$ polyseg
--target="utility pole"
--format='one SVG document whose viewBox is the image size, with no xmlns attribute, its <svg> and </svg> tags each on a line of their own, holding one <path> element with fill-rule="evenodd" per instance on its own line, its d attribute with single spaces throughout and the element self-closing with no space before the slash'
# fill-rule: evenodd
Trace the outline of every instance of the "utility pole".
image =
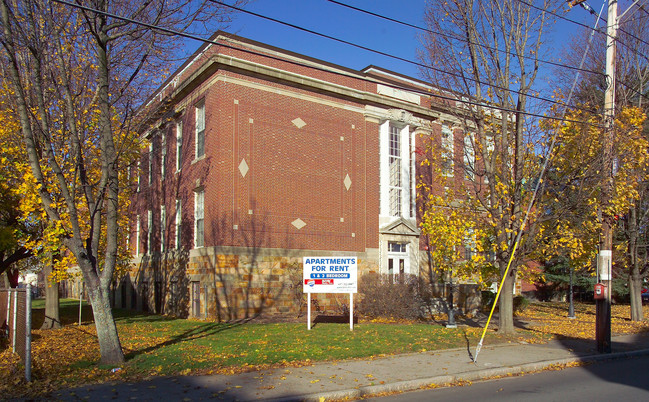
<svg viewBox="0 0 649 402">
<path fill-rule="evenodd" d="M 601 207 L 602 217 L 602 223 L 599 252 L 597 259 L 597 272 L 598 282 L 605 285 L 605 298 L 596 300 L 596 339 L 598 353 L 611 353 L 611 286 L 613 222 L 613 217 L 609 210 L 613 191 L 613 159 L 612 150 L 614 135 L 615 100 L 616 44 L 618 17 L 618 0 L 609 0 L 608 5 L 607 29 L 606 74 L 607 85 L 605 95 L 605 131 L 603 145 L 602 188 Z"/>
</svg>

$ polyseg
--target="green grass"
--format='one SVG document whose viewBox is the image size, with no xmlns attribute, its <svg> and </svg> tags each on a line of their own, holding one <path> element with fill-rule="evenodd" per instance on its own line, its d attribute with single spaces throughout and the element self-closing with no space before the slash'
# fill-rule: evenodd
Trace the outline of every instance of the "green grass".
<svg viewBox="0 0 649 402">
<path fill-rule="evenodd" d="M 74 308 L 78 309 L 79 303 L 79 299 L 61 298 L 59 305 L 61 309 L 68 307 Z M 32 309 L 45 309 L 45 298 L 32 299 Z M 85 307 L 88 303 L 84 301 L 82 303 Z"/>
<path fill-rule="evenodd" d="M 68 325 L 78 323 L 79 319 L 79 299 L 72 299 L 62 298 L 59 303 L 60 317 L 62 325 Z M 32 329 L 39 329 L 43 324 L 45 316 L 45 299 L 40 298 L 32 300 Z M 90 306 L 86 301 L 82 301 L 82 323 L 87 323 L 93 320 L 92 311 Z"/>
<path fill-rule="evenodd" d="M 348 324 L 318 323 L 308 331 L 305 318 L 299 323 L 260 324 L 254 323 L 220 323 L 173 318 L 139 313 L 129 310 L 115 309 L 114 314 L 120 338 L 127 360 L 124 367 L 129 374 L 137 375 L 158 374 L 172 374 L 190 371 L 217 371 L 228 372 L 257 366 L 302 364 L 306 362 L 339 360 L 453 348 L 474 348 L 481 334 L 481 328 L 448 329 L 442 326 L 423 323 L 399 324 L 387 324 L 360 321 L 351 332 Z M 78 322 L 78 300 L 67 299 L 62 301 L 60 309 L 62 323 L 68 327 Z M 84 304 L 82 312 L 83 325 L 70 336 L 86 337 L 79 344 L 96 345 L 96 340 L 84 328 L 93 321 L 90 306 Z M 61 361 L 67 362 L 71 370 L 82 370 L 97 365 L 97 361 L 88 359 L 92 354 L 82 358 L 71 356 L 61 356 Z M 490 332 L 486 342 L 491 343 L 508 341 L 532 334 L 519 334 L 515 338 L 509 338 Z M 42 304 L 34 303 L 34 323 L 39 326 L 44 316 Z"/>
<path fill-rule="evenodd" d="M 327 361 L 454 348 L 475 347 L 481 333 L 480 329 L 450 329 L 440 326 L 421 323 L 399 324 L 359 323 L 350 331 L 348 324 L 317 324 L 309 331 L 305 323 L 257 324 L 229 324 L 177 319 L 164 319 L 154 316 L 132 316 L 117 318 L 118 327 L 127 358 L 127 367 L 139 372 L 155 371 L 162 374 L 171 374 L 186 370 L 224 370 L 252 366 L 297 364 L 309 361 Z M 512 339 L 490 333 L 487 342 L 505 342 Z"/>
</svg>

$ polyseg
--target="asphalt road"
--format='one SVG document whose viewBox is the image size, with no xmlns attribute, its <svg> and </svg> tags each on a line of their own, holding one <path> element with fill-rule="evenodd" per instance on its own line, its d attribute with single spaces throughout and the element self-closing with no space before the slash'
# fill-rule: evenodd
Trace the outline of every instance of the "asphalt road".
<svg viewBox="0 0 649 402">
<path fill-rule="evenodd" d="M 548 371 L 517 377 L 513 377 L 474 383 L 469 386 L 465 386 L 410 392 L 371 400 L 383 402 L 402 401 L 474 401 L 478 402 L 493 401 L 632 401 L 649 401 L 649 356 L 600 362 L 581 367 L 576 367 L 555 371 Z"/>
</svg>

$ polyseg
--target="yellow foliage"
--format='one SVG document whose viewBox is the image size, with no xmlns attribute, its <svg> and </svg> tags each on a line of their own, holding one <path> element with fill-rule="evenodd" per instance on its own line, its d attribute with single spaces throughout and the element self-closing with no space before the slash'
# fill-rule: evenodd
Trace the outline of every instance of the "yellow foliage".
<svg viewBox="0 0 649 402">
<path fill-rule="evenodd" d="M 614 128 L 613 158 L 614 164 L 612 197 L 606 206 L 601 207 L 603 182 L 601 169 L 605 137 L 599 118 L 580 111 L 571 111 L 566 117 L 566 122 L 548 121 L 543 122 L 545 129 L 557 131 L 557 145 L 552 156 L 552 164 L 557 176 L 555 180 L 565 186 L 562 199 L 552 196 L 548 197 L 546 207 L 554 211 L 569 210 L 544 224 L 539 233 L 539 254 L 547 258 L 556 255 L 562 255 L 568 258 L 575 268 L 591 268 L 597 249 L 601 227 L 601 217 L 624 215 L 639 198 L 638 186 L 645 178 L 645 172 L 648 166 L 647 150 L 649 143 L 642 133 L 642 127 L 646 117 L 638 108 L 627 107 L 620 111 L 616 118 Z M 575 212 L 566 206 L 571 197 L 575 197 L 579 211 Z"/>
<path fill-rule="evenodd" d="M 78 170 L 77 156 L 72 153 L 73 145 L 70 139 L 73 135 L 64 114 L 52 113 L 53 125 L 56 129 L 52 131 L 50 141 L 60 147 L 54 157 L 66 181 L 65 186 L 74 199 L 66 200 L 50 164 L 45 159 L 39 160 L 45 183 L 39 183 L 34 176 L 27 157 L 21 131 L 14 109 L 6 100 L 10 92 L 5 85 L 0 90 L 0 145 L 2 149 L 1 161 L 4 169 L 0 170 L 0 192 L 12 194 L 19 202 L 20 218 L 25 225 L 41 227 L 38 236 L 21 236 L 20 244 L 31 250 L 44 264 L 53 264 L 53 271 L 50 280 L 59 281 L 69 277 L 69 268 L 77 265 L 74 255 L 65 249 L 65 240 L 75 235 L 71 219 L 76 219 L 81 227 L 81 238 L 87 239 L 91 236 L 92 226 L 91 214 Z M 86 109 L 75 121 L 76 126 L 85 131 L 82 154 L 86 165 L 86 174 L 90 183 L 98 183 L 101 179 L 100 150 L 95 133 L 98 129 L 99 110 L 96 104 L 89 103 Z M 138 137 L 135 132 L 121 129 L 121 117 L 115 111 L 113 118 L 116 145 L 120 153 L 120 163 L 126 166 L 139 155 L 140 150 Z M 119 169 L 119 183 L 125 183 L 119 193 L 119 227 L 127 228 L 131 195 L 126 169 Z M 127 248 L 127 230 L 119 230 L 118 235 L 118 262 L 115 275 L 120 276 L 130 268 L 130 254 Z M 46 214 L 39 192 L 45 190 L 51 199 L 48 207 L 56 211 L 59 219 L 54 219 Z M 63 100 L 52 100 L 51 111 L 64 110 Z M 103 256 L 100 251 L 105 249 L 105 235 L 100 238 L 99 264 L 101 269 Z M 76 210 L 77 218 L 72 217 L 70 210 Z M 100 197 L 100 193 L 93 196 Z"/>
</svg>

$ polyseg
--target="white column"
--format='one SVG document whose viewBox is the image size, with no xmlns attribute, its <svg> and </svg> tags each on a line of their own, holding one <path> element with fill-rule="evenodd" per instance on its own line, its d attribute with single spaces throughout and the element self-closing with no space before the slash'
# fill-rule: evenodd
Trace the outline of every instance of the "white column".
<svg viewBox="0 0 649 402">
<path fill-rule="evenodd" d="M 407 125 L 400 130 L 400 133 L 401 173 L 402 183 L 402 196 L 401 215 L 405 218 L 410 218 L 411 216 L 410 212 L 411 208 L 411 196 L 410 157 L 410 134 L 409 126 Z"/>
<path fill-rule="evenodd" d="M 379 212 L 380 216 L 389 216 L 389 137 L 389 128 L 390 122 L 386 120 L 380 127 L 379 137 L 380 143 L 380 199 L 380 210 Z"/>
</svg>

